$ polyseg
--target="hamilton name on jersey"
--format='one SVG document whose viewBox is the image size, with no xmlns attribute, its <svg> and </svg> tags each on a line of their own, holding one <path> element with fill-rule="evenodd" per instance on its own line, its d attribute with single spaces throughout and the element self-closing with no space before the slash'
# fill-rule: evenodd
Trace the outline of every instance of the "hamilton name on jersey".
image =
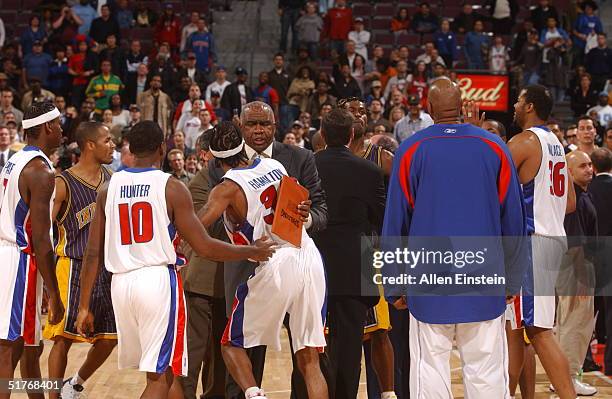
<svg viewBox="0 0 612 399">
<path fill-rule="evenodd" d="M 252 188 L 256 190 L 260 188 L 265 187 L 277 181 L 281 180 L 284 175 L 280 169 L 274 169 L 264 175 L 260 176 L 248 181 L 248 183 Z"/>
<path fill-rule="evenodd" d="M 122 185 L 120 188 L 120 198 L 148 197 L 151 185 L 147 184 L 137 184 L 135 185 Z"/>
</svg>

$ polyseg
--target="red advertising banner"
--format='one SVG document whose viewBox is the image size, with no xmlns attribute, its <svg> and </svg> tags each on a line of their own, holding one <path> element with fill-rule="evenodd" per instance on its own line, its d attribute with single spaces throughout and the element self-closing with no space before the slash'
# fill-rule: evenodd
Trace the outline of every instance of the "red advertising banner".
<svg viewBox="0 0 612 399">
<path fill-rule="evenodd" d="M 499 111 L 504 112 L 508 111 L 509 91 L 509 79 L 507 75 L 466 74 L 458 74 L 457 76 L 462 95 L 462 99 L 467 100 L 472 100 L 479 103 L 480 110 L 485 111 Z"/>
</svg>

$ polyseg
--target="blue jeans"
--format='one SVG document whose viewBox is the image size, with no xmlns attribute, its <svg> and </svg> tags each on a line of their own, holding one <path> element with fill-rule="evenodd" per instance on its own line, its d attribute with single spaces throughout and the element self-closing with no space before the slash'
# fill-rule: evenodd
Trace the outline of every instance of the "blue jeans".
<svg viewBox="0 0 612 399">
<path fill-rule="evenodd" d="M 281 32 L 280 51 L 286 52 L 287 48 L 287 44 L 288 34 L 289 28 L 291 28 L 292 37 L 291 50 L 296 53 L 298 46 L 298 42 L 297 33 L 295 29 L 295 25 L 297 21 L 300 16 L 300 9 L 285 8 L 281 17 Z"/>
<path fill-rule="evenodd" d="M 288 104 L 280 105 L 279 112 L 279 125 L 279 129 L 276 133 L 277 138 L 281 138 L 279 141 L 282 141 L 282 138 L 295 120 L 298 119 L 300 112 L 300 108 L 297 106 Z"/>
<path fill-rule="evenodd" d="M 523 84 L 524 86 L 529 85 L 538 84 L 540 77 L 536 71 L 524 71 L 523 78 Z"/>
<path fill-rule="evenodd" d="M 345 50 L 345 41 L 341 40 L 330 40 L 330 53 L 332 49 L 335 49 L 339 55 L 343 55 Z"/>
<path fill-rule="evenodd" d="M 318 59 L 319 53 L 319 43 L 317 42 L 300 42 L 300 46 L 303 46 L 307 48 L 311 59 L 316 61 Z"/>
</svg>

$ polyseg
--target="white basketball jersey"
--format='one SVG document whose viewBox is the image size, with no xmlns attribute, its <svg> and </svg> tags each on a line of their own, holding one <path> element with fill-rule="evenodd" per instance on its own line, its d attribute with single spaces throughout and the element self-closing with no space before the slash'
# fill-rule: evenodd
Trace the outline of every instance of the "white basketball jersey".
<svg viewBox="0 0 612 399">
<path fill-rule="evenodd" d="M 138 169 L 134 168 L 124 170 L 113 174 L 109 183 L 105 208 L 106 221 L 105 226 L 105 267 L 112 273 L 123 273 L 149 266 L 164 266 L 177 264 L 177 255 L 173 243 L 178 235 L 168 216 L 166 201 L 166 185 L 170 175 L 154 168 L 148 168 Z"/>
<path fill-rule="evenodd" d="M 271 229 L 274 216 L 274 208 L 276 204 L 277 193 L 281 180 L 287 173 L 283 165 L 274 159 L 266 158 L 257 158 L 249 167 L 230 169 L 223 178 L 231 180 L 241 187 L 246 197 L 248 210 L 246 220 L 239 226 L 233 226 L 224 212 L 224 223 L 229 237 L 235 245 L 247 245 L 264 235 L 280 243 L 285 244 L 272 234 Z M 307 236 L 303 227 L 303 239 Z"/>
<path fill-rule="evenodd" d="M 31 232 L 30 209 L 21 196 L 19 189 L 19 181 L 20 175 L 25 166 L 33 159 L 38 157 L 42 158 L 51 169 L 53 168 L 52 163 L 49 159 L 38 147 L 32 146 L 26 146 L 20 151 L 13 155 L 6 163 L 0 174 L 0 181 L 2 185 L 0 187 L 0 241 L 3 241 L 15 244 L 23 251 L 32 254 L 31 241 Z M 51 215 L 55 193 L 55 190 L 50 200 L 50 209 L 49 220 L 51 220 Z M 52 236 L 52 229 L 49 234 Z"/>
<path fill-rule="evenodd" d="M 541 147 L 542 157 L 539 169 L 534 179 L 528 183 L 523 185 L 529 228 L 535 234 L 553 237 L 566 236 L 563 223 L 565 216 L 568 185 L 568 169 L 563 147 L 554 133 L 543 127 L 533 127 L 527 130 L 532 132 L 538 137 Z"/>
</svg>

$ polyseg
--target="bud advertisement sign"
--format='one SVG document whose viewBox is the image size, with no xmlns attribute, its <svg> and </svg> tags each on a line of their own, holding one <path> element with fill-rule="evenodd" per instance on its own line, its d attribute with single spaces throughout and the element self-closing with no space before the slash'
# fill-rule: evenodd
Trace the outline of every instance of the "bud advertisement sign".
<svg viewBox="0 0 612 399">
<path fill-rule="evenodd" d="M 504 112 L 508 111 L 509 91 L 509 79 L 507 75 L 466 74 L 458 74 L 457 78 L 462 95 L 462 100 L 471 100 L 479 103 L 480 110 L 485 111 L 497 111 Z"/>
</svg>

